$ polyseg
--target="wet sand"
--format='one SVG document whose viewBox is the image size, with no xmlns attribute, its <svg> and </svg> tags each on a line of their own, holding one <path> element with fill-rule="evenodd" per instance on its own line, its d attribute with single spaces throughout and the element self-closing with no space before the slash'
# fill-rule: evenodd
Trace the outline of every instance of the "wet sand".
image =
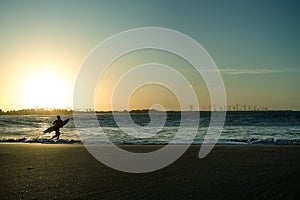
<svg viewBox="0 0 300 200">
<path fill-rule="evenodd" d="M 139 174 L 133 174 L 117 171 L 106 166 L 92 157 L 82 145 L 30 144 L 0 144 L 0 199 L 132 199 L 208 199 L 300 199 L 300 146 L 235 146 L 231 145 L 225 146 L 216 146 L 210 154 L 202 160 L 197 158 L 200 146 L 193 146 L 179 159 L 167 167 L 154 172 Z M 157 146 L 132 145 L 122 147 L 133 151 L 144 152 L 157 148 Z"/>
</svg>

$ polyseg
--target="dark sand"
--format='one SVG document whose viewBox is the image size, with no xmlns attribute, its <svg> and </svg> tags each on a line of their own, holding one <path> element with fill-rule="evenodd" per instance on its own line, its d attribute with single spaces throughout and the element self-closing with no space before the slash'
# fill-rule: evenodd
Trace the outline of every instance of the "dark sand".
<svg viewBox="0 0 300 200">
<path fill-rule="evenodd" d="M 117 171 L 102 164 L 92 157 L 82 145 L 11 144 L 0 144 L 0 199 L 122 199 L 184 199 L 188 198 L 199 199 L 300 199 L 300 146 L 216 146 L 212 152 L 204 159 L 198 159 L 199 146 L 193 146 L 179 159 L 167 167 L 155 172 L 140 174 L 131 174 Z M 134 151 L 149 151 L 156 146 L 123 146 Z"/>
</svg>

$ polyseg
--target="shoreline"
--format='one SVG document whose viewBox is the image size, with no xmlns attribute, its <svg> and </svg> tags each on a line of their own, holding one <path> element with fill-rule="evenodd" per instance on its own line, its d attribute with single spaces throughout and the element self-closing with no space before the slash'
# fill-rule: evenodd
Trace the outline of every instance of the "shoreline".
<svg viewBox="0 0 300 200">
<path fill-rule="evenodd" d="M 218 142 L 212 145 L 237 146 L 235 145 L 246 146 L 254 146 L 258 145 L 258 146 L 262 145 L 269 146 L 285 146 L 296 145 L 294 146 L 300 145 L 300 139 L 289 140 L 287 139 L 277 139 L 269 138 L 264 140 L 254 139 L 247 140 L 245 139 L 237 139 L 223 140 L 222 142 Z M 85 143 L 80 140 L 66 139 L 60 139 L 59 141 L 51 139 L 40 139 L 26 140 L 26 138 L 22 138 L 20 139 L 10 139 L 0 140 L 0 144 L 49 144 L 53 145 L 57 144 L 76 145 L 109 145 L 110 143 Z M 190 146 L 199 145 L 211 145 L 213 144 L 209 143 L 194 142 L 190 144 L 182 143 L 173 143 L 171 144 L 167 142 L 165 143 L 160 142 L 144 143 L 135 143 L 126 142 L 122 143 L 111 143 L 117 146 L 122 145 L 163 145 L 161 146 L 168 145 L 192 145 Z"/>
<path fill-rule="evenodd" d="M 85 148 L 82 144 L 67 145 L 63 144 L 2 144 L 0 146 L 0 177 L 1 181 L 0 194 L 0 199 L 102 199 L 181 199 L 185 198 L 234 199 L 241 198 L 246 199 L 261 198 L 276 199 L 281 198 L 298 199 L 300 195 L 300 175 L 299 171 L 300 163 L 300 145 L 216 145 L 212 151 L 203 159 L 198 159 L 198 153 L 201 145 L 192 145 L 178 160 L 166 167 L 157 171 L 138 174 L 121 172 L 110 168 L 96 160 Z M 148 152 L 162 147 L 162 145 L 119 145 L 124 149 L 135 152 Z"/>
</svg>

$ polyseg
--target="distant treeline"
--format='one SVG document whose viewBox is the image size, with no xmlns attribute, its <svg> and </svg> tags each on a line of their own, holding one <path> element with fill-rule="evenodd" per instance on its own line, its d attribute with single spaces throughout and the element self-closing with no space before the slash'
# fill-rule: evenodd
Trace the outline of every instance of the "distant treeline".
<svg viewBox="0 0 300 200">
<path fill-rule="evenodd" d="M 0 115 L 61 115 L 72 114 L 73 111 L 68 109 L 50 109 L 38 108 L 36 109 L 27 109 L 15 110 L 11 110 L 4 112 L 1 108 L 0 111 Z"/>
<path fill-rule="evenodd" d="M 149 111 L 154 112 L 165 112 L 153 109 L 149 110 L 149 109 L 136 110 L 126 111 L 128 110 L 118 111 L 95 111 L 90 109 L 86 110 L 74 110 L 76 111 L 69 109 L 50 109 L 38 108 L 36 109 L 26 109 L 16 110 L 4 111 L 0 109 L 0 115 L 66 115 L 75 113 L 79 114 L 80 113 L 84 114 L 85 113 L 99 113 L 97 114 L 106 113 L 113 113 L 111 112 L 120 113 L 126 113 L 124 112 L 131 113 L 149 113 Z M 258 110 L 227 110 L 227 112 L 241 112 L 248 111 L 246 112 L 271 111 L 293 111 L 291 110 L 262 110 L 256 109 Z M 223 111 L 221 110 L 216 110 L 210 111 L 212 110 L 202 110 L 199 112 L 214 112 Z M 169 113 L 182 112 L 180 111 L 166 111 Z M 184 111 L 187 112 L 191 112 L 189 111 Z M 198 111 L 194 111 L 192 112 L 196 112 Z"/>
</svg>

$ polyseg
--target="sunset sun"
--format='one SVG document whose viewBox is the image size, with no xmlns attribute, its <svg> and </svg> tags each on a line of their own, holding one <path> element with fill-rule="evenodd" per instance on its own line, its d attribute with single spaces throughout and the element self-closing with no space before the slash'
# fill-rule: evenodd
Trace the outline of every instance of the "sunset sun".
<svg viewBox="0 0 300 200">
<path fill-rule="evenodd" d="M 22 95 L 22 99 L 26 107 L 31 108 L 39 107 L 40 108 L 63 108 L 67 103 L 67 87 L 65 81 L 60 74 L 55 72 L 52 66 L 44 69 L 37 71 L 30 75 L 26 77 L 23 84 Z"/>
</svg>

